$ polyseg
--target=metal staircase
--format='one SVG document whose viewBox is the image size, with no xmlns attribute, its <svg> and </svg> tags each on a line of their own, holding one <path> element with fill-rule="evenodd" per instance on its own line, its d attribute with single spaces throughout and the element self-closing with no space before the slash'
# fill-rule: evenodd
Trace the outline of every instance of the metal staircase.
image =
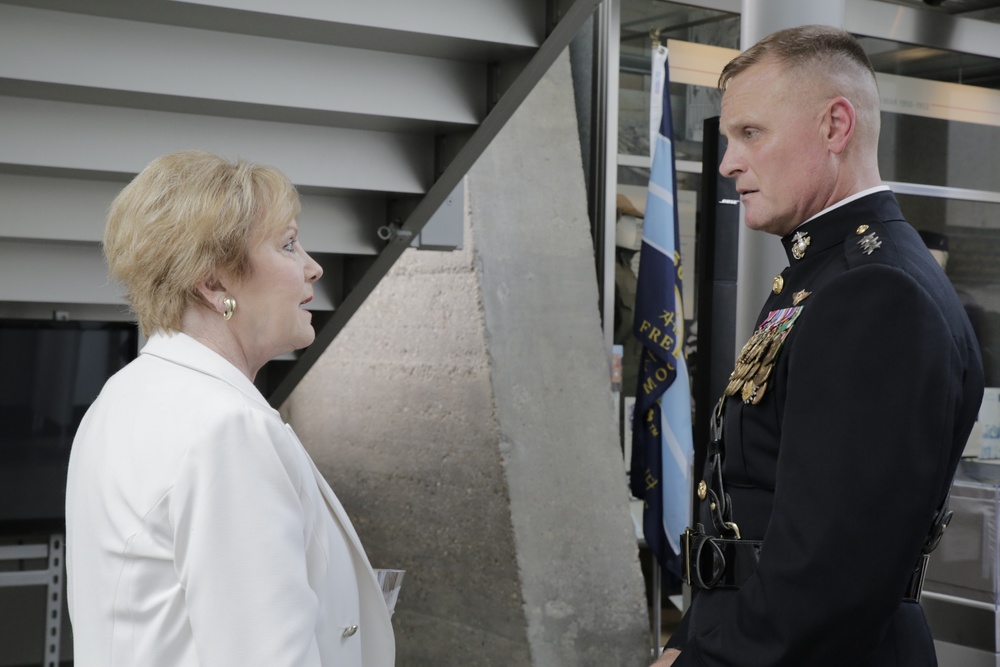
<svg viewBox="0 0 1000 667">
<path fill-rule="evenodd" d="M 599 4 L 599 0 L 190 0 L 31 0 L 0 3 L 0 316 L 30 316 L 60 312 L 79 319 L 127 318 L 118 290 L 107 282 L 99 245 L 107 206 L 118 190 L 154 157 L 175 150 L 197 148 L 272 164 L 283 170 L 300 189 L 304 245 L 326 269 L 313 305 L 318 340 L 301 355 L 269 363 L 257 380 L 275 406 L 282 402 L 407 247 L 448 248 L 461 244 L 461 209 L 447 203 L 468 170 Z"/>
</svg>

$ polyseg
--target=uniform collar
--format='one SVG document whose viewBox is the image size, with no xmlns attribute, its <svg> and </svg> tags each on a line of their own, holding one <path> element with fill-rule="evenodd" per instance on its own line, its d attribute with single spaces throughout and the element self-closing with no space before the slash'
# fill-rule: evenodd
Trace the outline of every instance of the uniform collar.
<svg viewBox="0 0 1000 667">
<path fill-rule="evenodd" d="M 158 332 L 150 336 L 140 353 L 160 358 L 167 361 L 216 378 L 232 386 L 254 401 L 273 411 L 273 409 L 254 384 L 230 362 L 214 351 L 189 335 L 179 332 L 166 333 Z"/>
<path fill-rule="evenodd" d="M 883 191 L 890 191 L 889 185 L 882 185 L 876 186 L 860 191 L 842 199 L 810 217 L 802 224 L 808 223 L 814 219 L 818 218 L 837 208 L 845 205 L 873 193 Z"/>
<path fill-rule="evenodd" d="M 881 221 L 903 218 L 893 193 L 886 188 L 878 188 L 837 204 L 809 220 L 781 239 L 790 266 L 794 266 L 811 258 L 834 246 L 842 244 L 849 236 L 858 235 L 858 229 L 863 225 Z M 797 256 L 797 249 L 802 251 L 801 258 Z"/>
</svg>

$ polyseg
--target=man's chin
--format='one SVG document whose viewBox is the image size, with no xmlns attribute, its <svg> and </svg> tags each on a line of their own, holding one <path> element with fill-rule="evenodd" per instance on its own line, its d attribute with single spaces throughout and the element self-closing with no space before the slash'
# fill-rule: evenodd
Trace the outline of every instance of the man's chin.
<svg viewBox="0 0 1000 667">
<path fill-rule="evenodd" d="M 770 227 L 769 222 L 771 221 L 757 219 L 757 217 L 747 213 L 744 217 L 744 223 L 748 229 L 755 231 L 768 232 Z"/>
<path fill-rule="evenodd" d="M 787 233 L 783 229 L 780 221 L 773 220 L 769 219 L 765 220 L 761 220 L 747 213 L 744 218 L 744 223 L 748 229 L 764 233 L 771 234 L 778 236 L 783 236 Z"/>
</svg>

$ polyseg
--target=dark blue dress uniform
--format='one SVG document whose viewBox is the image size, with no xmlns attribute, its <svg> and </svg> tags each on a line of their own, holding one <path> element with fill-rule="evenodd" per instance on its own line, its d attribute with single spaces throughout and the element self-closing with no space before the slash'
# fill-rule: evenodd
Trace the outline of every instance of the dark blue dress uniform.
<svg viewBox="0 0 1000 667">
<path fill-rule="evenodd" d="M 720 465 L 722 492 L 708 470 L 698 492 L 700 522 L 709 536 L 736 537 L 730 526 L 721 531 L 712 517 L 726 492 L 731 500 L 729 520 L 755 562 L 709 551 L 699 554 L 706 567 L 695 569 L 713 587 L 696 590 L 693 604 L 667 646 L 682 650 L 675 666 L 806 667 L 919 667 L 937 665 L 932 639 L 921 608 L 907 591 L 925 542 L 946 495 L 981 403 L 984 374 L 976 338 L 954 289 L 913 228 L 904 220 L 893 193 L 879 190 L 824 213 L 782 239 L 790 266 L 779 275 L 758 319 L 758 349 L 744 349 L 723 403 Z"/>
</svg>

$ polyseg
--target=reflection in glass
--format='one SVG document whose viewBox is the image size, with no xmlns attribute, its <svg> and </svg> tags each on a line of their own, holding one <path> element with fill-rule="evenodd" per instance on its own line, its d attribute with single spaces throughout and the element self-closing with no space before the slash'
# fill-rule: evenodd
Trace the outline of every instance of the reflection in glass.
<svg viewBox="0 0 1000 667">
<path fill-rule="evenodd" d="M 661 44 L 671 39 L 736 49 L 739 43 L 740 24 L 738 15 L 712 10 L 694 8 L 673 3 L 624 2 L 622 6 L 620 56 L 619 121 L 619 154 L 648 156 L 650 63 L 652 46 L 651 31 L 658 31 Z M 722 95 L 713 88 L 675 84 L 671 84 L 671 102 L 675 132 L 675 152 L 678 160 L 701 160 L 701 129 L 704 118 L 718 114 Z"/>
<path fill-rule="evenodd" d="M 983 355 L 987 386 L 1000 386 L 1000 260 L 1000 204 L 897 194 L 904 215 L 924 236 L 938 242 L 937 249 L 944 253 L 935 253 L 957 291 L 975 329 Z M 940 215 L 928 215 L 927 211 L 940 211 Z"/>
</svg>

